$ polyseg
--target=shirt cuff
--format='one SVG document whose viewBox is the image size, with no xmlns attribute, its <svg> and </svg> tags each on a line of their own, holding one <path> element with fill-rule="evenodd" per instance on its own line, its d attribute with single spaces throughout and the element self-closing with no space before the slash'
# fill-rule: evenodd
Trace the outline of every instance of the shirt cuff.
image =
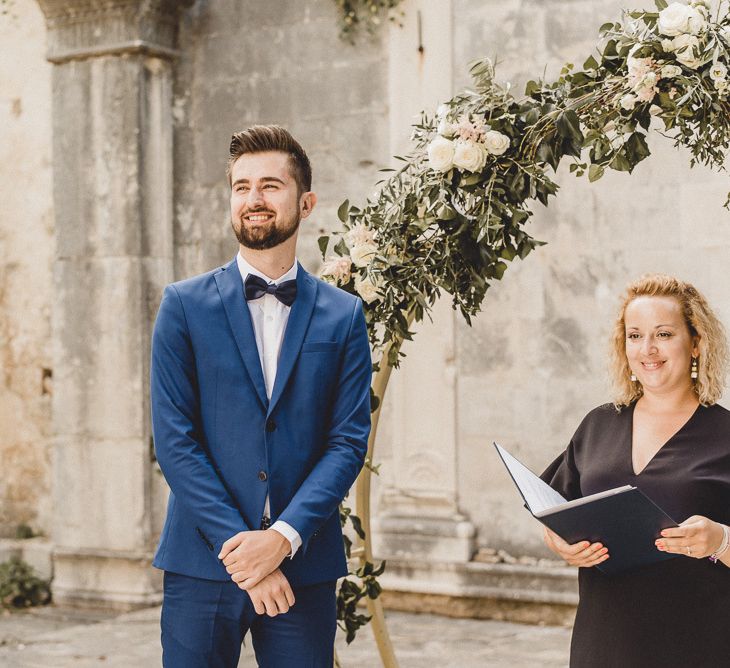
<svg viewBox="0 0 730 668">
<path fill-rule="evenodd" d="M 300 535 L 292 526 L 285 522 L 278 519 L 270 528 L 275 530 L 286 538 L 291 543 L 291 551 L 288 557 L 293 558 L 297 551 L 302 546 L 302 541 Z"/>
</svg>

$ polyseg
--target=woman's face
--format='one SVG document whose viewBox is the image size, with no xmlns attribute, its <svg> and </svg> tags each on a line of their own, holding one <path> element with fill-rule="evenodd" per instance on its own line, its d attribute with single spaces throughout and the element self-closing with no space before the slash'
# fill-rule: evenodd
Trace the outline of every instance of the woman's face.
<svg viewBox="0 0 730 668">
<path fill-rule="evenodd" d="M 636 298 L 627 305 L 624 315 L 626 337 L 625 348 L 630 369 L 640 382 L 645 392 L 661 394 L 691 388 L 690 370 L 692 357 L 698 354 L 698 338 L 691 335 L 682 313 L 681 307 L 678 301 L 672 297 L 658 296 L 642 296 Z"/>
</svg>

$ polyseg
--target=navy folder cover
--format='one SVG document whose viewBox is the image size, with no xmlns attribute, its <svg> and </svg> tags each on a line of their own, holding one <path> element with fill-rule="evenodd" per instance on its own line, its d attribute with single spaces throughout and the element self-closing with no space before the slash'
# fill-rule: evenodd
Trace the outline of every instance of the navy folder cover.
<svg viewBox="0 0 730 668">
<path fill-rule="evenodd" d="M 615 574 L 678 556 L 657 550 L 653 540 L 659 537 L 661 529 L 677 526 L 676 522 L 636 487 L 580 505 L 549 511 L 544 511 L 535 517 L 571 544 L 584 540 L 600 542 L 608 548 L 610 558 L 595 567 L 607 574 Z"/>
<path fill-rule="evenodd" d="M 610 558 L 595 567 L 607 574 L 612 575 L 679 556 L 658 551 L 654 543 L 662 529 L 678 526 L 676 522 L 636 487 L 626 486 L 536 512 L 530 507 L 520 486 L 501 453 L 499 454 L 525 501 L 525 506 L 533 516 L 571 544 L 581 541 L 600 542 L 608 548 Z"/>
</svg>

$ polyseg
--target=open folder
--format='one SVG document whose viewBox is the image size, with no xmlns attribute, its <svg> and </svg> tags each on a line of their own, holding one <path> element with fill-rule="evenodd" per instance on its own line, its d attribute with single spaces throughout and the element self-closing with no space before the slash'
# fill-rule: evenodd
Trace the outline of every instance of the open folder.
<svg viewBox="0 0 730 668">
<path fill-rule="evenodd" d="M 607 574 L 615 574 L 678 556 L 659 551 L 654 544 L 662 529 L 678 526 L 676 522 L 636 487 L 628 485 L 568 501 L 498 444 L 494 443 L 496 449 L 525 502 L 525 506 L 533 516 L 571 544 L 582 541 L 600 542 L 608 548 L 609 558 L 595 567 Z"/>
</svg>

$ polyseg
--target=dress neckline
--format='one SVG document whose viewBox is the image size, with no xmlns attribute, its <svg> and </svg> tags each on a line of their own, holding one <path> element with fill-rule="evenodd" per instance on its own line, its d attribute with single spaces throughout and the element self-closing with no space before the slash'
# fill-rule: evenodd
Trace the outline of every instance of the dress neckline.
<svg viewBox="0 0 730 668">
<path fill-rule="evenodd" d="M 634 477 L 638 477 L 642 476 L 655 460 L 676 437 L 682 433 L 698 414 L 703 405 L 699 403 L 695 409 L 688 418 L 661 446 L 647 462 L 639 472 L 635 472 L 633 458 L 634 415 L 637 400 L 631 404 L 628 414 L 629 420 L 629 468 L 631 473 Z"/>
</svg>

